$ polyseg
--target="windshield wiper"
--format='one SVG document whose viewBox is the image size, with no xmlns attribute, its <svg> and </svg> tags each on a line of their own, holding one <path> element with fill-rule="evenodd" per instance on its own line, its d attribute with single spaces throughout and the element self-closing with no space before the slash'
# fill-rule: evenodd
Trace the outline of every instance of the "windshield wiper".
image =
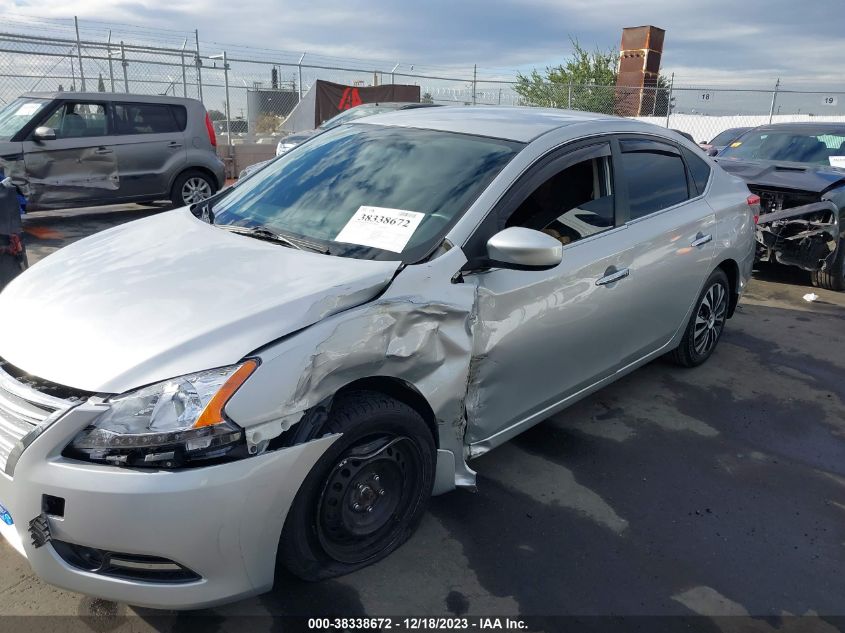
<svg viewBox="0 0 845 633">
<path fill-rule="evenodd" d="M 316 244 L 291 238 L 262 226 L 254 227 L 244 227 L 229 225 L 216 225 L 228 231 L 262 240 L 278 243 L 299 250 L 306 250 L 323 254 L 329 254 L 329 250 Z"/>
</svg>

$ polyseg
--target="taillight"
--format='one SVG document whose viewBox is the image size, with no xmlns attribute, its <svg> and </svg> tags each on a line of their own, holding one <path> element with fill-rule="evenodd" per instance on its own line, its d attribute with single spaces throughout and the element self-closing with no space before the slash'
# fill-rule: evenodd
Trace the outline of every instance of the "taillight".
<svg viewBox="0 0 845 633">
<path fill-rule="evenodd" d="M 755 225 L 758 223 L 759 219 L 761 198 L 757 194 L 752 194 L 747 197 L 747 204 L 751 209 L 753 213 L 754 221 Z"/>
<path fill-rule="evenodd" d="M 208 113 L 206 113 L 205 119 L 205 123 L 210 142 L 213 147 L 217 146 L 216 136 L 212 122 Z"/>
</svg>

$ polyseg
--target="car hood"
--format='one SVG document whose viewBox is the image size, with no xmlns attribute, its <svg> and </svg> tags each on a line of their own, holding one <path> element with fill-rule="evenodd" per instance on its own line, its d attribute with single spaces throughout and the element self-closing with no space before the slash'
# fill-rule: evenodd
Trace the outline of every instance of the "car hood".
<svg viewBox="0 0 845 633">
<path fill-rule="evenodd" d="M 388 285 L 401 263 L 350 259 L 305 252 L 235 234 L 198 220 L 185 208 L 112 228 L 61 249 L 16 278 L 0 295 L 0 358 L 33 375 L 76 389 L 101 393 L 117 393 L 179 375 L 235 363 L 261 346 L 333 314 L 370 300 Z"/>
<path fill-rule="evenodd" d="M 744 161 L 728 158 L 722 158 L 717 156 L 715 160 L 726 171 L 741 178 L 750 184 L 766 187 L 773 187 L 817 193 L 821 193 L 841 182 L 845 182 L 845 171 L 832 167 L 802 163 L 778 161 Z"/>
</svg>

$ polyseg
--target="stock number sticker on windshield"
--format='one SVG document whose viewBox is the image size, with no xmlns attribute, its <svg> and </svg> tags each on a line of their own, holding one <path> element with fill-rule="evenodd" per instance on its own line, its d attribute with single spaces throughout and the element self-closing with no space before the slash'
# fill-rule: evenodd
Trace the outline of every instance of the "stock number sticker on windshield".
<svg viewBox="0 0 845 633">
<path fill-rule="evenodd" d="M 39 103 L 26 103 L 21 105 L 15 113 L 15 115 L 20 116 L 28 116 L 33 114 L 38 111 L 41 104 Z"/>
<path fill-rule="evenodd" d="M 845 169 L 845 155 L 841 156 L 829 156 L 829 162 L 831 166 Z"/>
<path fill-rule="evenodd" d="M 369 206 L 361 206 L 335 238 L 335 241 L 361 245 L 401 253 L 425 216 L 424 213 L 404 210 Z"/>
</svg>

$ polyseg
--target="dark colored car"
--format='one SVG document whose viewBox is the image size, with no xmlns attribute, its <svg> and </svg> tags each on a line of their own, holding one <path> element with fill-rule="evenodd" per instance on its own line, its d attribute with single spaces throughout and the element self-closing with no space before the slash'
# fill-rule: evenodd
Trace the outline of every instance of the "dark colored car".
<svg viewBox="0 0 845 633">
<path fill-rule="evenodd" d="M 177 207 L 192 204 L 212 196 L 224 183 L 224 165 L 215 152 L 216 139 L 211 122 L 202 103 L 194 99 L 117 93 L 27 93 L 0 109 L 0 166 L 27 197 L 30 209 L 50 209 L 170 199 Z"/>
<path fill-rule="evenodd" d="M 746 181 L 750 190 L 760 198 L 761 213 L 757 228 L 757 259 L 795 266 L 810 271 L 814 285 L 838 291 L 845 290 L 845 240 L 843 236 L 845 201 L 845 124 L 829 123 L 793 123 L 762 126 L 748 131 L 735 140 L 719 154 L 717 161 L 721 167 Z"/>
<path fill-rule="evenodd" d="M 716 156 L 730 144 L 740 136 L 752 128 L 750 127 L 734 127 L 723 131 L 715 136 L 709 143 L 701 143 L 700 146 L 709 156 Z"/>
</svg>

